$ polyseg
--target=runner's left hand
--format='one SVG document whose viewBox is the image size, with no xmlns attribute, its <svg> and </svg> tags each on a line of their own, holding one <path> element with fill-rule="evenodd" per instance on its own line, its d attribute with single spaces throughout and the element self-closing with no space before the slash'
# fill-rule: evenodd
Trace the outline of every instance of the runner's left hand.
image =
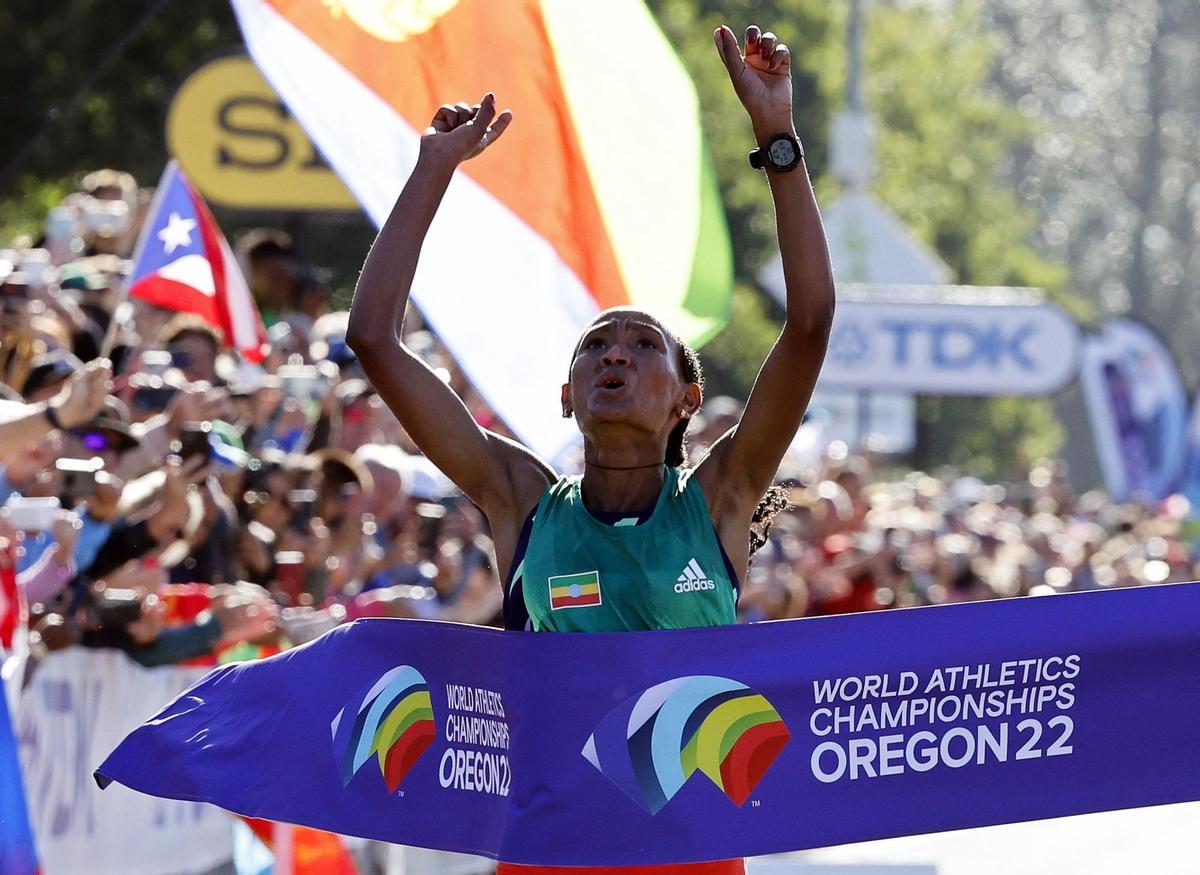
<svg viewBox="0 0 1200 875">
<path fill-rule="evenodd" d="M 763 135 L 793 131 L 791 67 L 790 51 L 772 32 L 762 33 L 757 25 L 746 27 L 744 54 L 731 28 L 723 25 L 714 32 L 714 41 L 737 95 L 750 116 L 756 132 Z"/>
</svg>

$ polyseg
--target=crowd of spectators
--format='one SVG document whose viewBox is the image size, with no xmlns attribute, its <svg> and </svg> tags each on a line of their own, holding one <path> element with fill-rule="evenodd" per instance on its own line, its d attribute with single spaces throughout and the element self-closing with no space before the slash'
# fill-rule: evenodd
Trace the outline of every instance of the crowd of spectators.
<svg viewBox="0 0 1200 875">
<path fill-rule="evenodd" d="M 484 519 L 415 448 L 365 381 L 345 340 L 347 312 L 331 312 L 323 274 L 302 262 L 287 234 L 269 229 L 251 230 L 237 240 L 238 257 L 267 325 L 271 351 L 260 365 L 243 361 L 225 347 L 220 332 L 198 318 L 123 299 L 120 290 L 148 198 L 128 174 L 100 170 L 49 214 L 42 238 L 13 241 L 0 255 L 0 548 L 0 561 L 13 568 L 27 600 L 34 653 L 76 644 L 121 648 L 146 666 L 179 662 L 242 642 L 302 642 L 347 619 L 365 616 L 435 617 L 473 623 L 493 622 L 500 612 L 500 591 Z M 440 345 L 414 316 L 407 340 L 465 398 L 482 423 L 499 426 Z"/>
<path fill-rule="evenodd" d="M 72 645 L 119 647 L 147 666 L 178 662 L 242 643 L 303 642 L 348 619 L 366 616 L 418 617 L 497 625 L 501 614 L 501 590 L 486 521 L 418 451 L 365 380 L 345 340 L 347 312 L 333 311 L 323 273 L 304 264 L 286 233 L 256 228 L 237 239 L 238 257 L 268 326 L 270 353 L 260 365 L 239 360 L 204 321 L 121 298 L 122 278 L 148 197 L 127 174 L 100 170 L 49 214 L 43 238 L 18 241 L 0 253 L 0 536 L 0 557 L 26 592 L 34 653 Z M 750 621 L 1185 580 L 1194 577 L 1187 502 L 1174 498 L 1155 508 L 1112 504 L 1100 493 L 1072 494 L 1061 462 L 1038 463 L 1021 483 L 1000 487 L 949 472 L 890 475 L 884 463 L 834 443 L 822 454 L 787 459 L 780 475 L 791 499 L 747 573 L 739 610 Z M 436 339 L 413 315 L 405 339 L 462 397 L 481 424 L 503 429 Z M 693 458 L 738 418 L 735 400 L 713 397 L 693 423 L 689 440 Z"/>
</svg>

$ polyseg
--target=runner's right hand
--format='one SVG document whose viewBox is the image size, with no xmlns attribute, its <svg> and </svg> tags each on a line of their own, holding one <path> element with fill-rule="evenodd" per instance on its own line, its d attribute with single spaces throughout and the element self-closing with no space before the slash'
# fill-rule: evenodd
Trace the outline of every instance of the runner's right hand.
<svg viewBox="0 0 1200 875">
<path fill-rule="evenodd" d="M 495 97 L 490 91 L 478 105 L 470 106 L 462 102 L 455 105 L 446 104 L 439 108 L 421 139 L 421 156 L 446 160 L 456 164 L 478 155 L 499 138 L 512 120 L 512 113 L 507 109 L 496 115 Z"/>
</svg>

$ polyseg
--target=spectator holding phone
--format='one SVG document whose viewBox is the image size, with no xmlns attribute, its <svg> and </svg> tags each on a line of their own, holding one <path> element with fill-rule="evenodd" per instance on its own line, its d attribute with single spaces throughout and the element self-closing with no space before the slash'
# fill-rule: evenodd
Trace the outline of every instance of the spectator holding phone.
<svg viewBox="0 0 1200 875">
<path fill-rule="evenodd" d="M 0 457 L 6 457 L 26 449 L 29 445 L 42 439 L 51 431 L 69 429 L 89 421 L 98 414 L 104 405 L 112 376 L 111 365 L 107 360 L 98 360 L 90 363 L 65 381 L 62 389 L 49 400 L 17 406 L 0 419 Z"/>
</svg>

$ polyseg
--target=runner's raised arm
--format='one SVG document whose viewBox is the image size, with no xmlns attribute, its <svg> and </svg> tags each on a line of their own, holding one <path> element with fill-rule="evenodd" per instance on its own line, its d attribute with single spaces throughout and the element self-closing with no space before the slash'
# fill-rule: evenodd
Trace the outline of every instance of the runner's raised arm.
<svg viewBox="0 0 1200 875">
<path fill-rule="evenodd" d="M 539 494 L 554 475 L 532 452 L 479 426 L 454 391 L 402 342 L 401 325 L 424 239 L 458 164 L 483 152 L 502 134 L 513 117 L 507 110 L 497 115 L 494 96 L 489 92 L 478 105 L 442 105 L 422 137 L 419 157 L 415 168 L 370 251 L 356 287 L 350 317 L 347 340 L 358 357 L 368 378 L 420 449 L 491 517 L 505 515 L 513 502 L 521 504 L 526 493 Z M 473 270 L 461 274 L 463 281 L 486 282 L 485 266 L 476 264 Z"/>
<path fill-rule="evenodd" d="M 823 362 L 834 310 L 834 284 L 824 231 L 792 120 L 791 56 L 787 47 L 772 34 L 752 25 L 746 29 L 743 47 L 729 28 L 722 25 L 714 34 L 715 44 L 735 90 L 749 116 L 759 149 L 758 163 L 766 173 L 774 204 L 786 289 L 786 317 L 782 331 L 759 372 L 739 424 L 719 440 L 698 467 L 717 517 L 730 510 L 732 531 L 744 531 L 746 520 L 775 476 L 778 467 L 801 422 Z"/>
</svg>

